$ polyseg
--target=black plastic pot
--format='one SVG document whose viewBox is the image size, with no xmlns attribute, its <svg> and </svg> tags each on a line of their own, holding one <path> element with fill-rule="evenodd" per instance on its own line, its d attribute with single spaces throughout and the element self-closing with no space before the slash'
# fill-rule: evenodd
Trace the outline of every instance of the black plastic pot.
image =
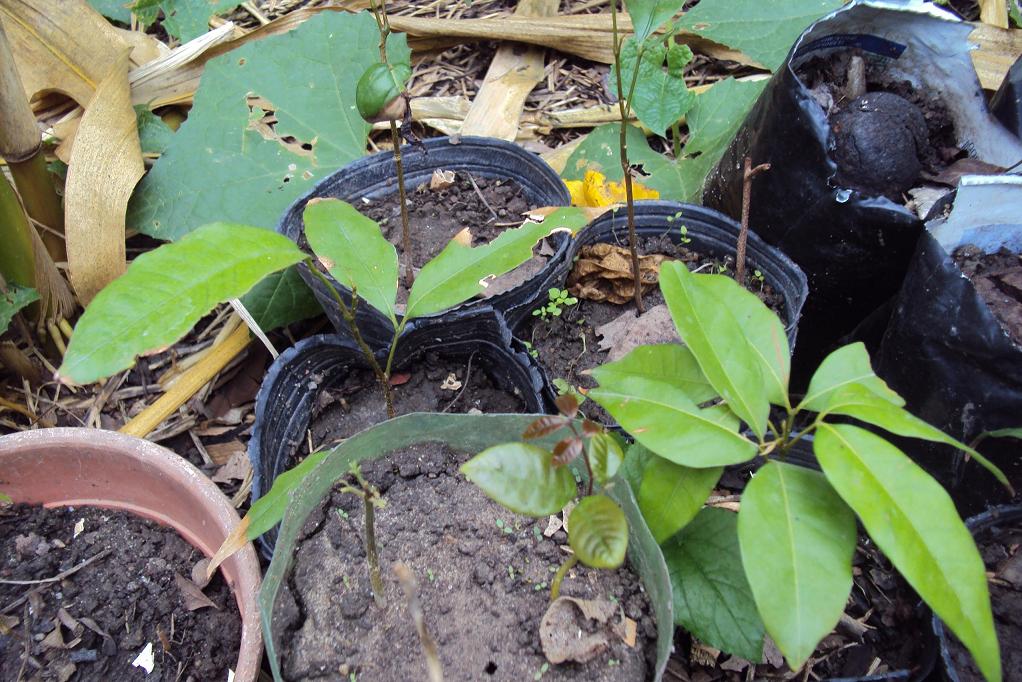
<svg viewBox="0 0 1022 682">
<path fill-rule="evenodd" d="M 897 292 L 924 224 L 920 218 L 888 198 L 859 191 L 840 180 L 833 131 L 824 110 L 794 71 L 813 57 L 857 50 L 870 64 L 885 63 L 888 73 L 941 95 L 954 122 L 959 143 L 976 157 L 1006 167 L 1022 158 L 1022 146 L 988 111 L 970 59 L 967 37 L 973 28 L 934 6 L 913 0 L 900 7 L 861 0 L 851 3 L 813 24 L 795 43 L 784 65 L 776 72 L 721 160 L 705 181 L 703 203 L 734 217 L 740 215 L 742 202 L 742 169 L 745 156 L 757 163 L 769 162 L 772 170 L 757 177 L 752 190 L 751 221 L 760 237 L 784 251 L 807 273 L 811 293 L 803 313 L 799 347 L 793 358 L 793 384 L 803 386 L 826 354 L 835 348 L 863 319 Z"/>
<path fill-rule="evenodd" d="M 280 355 L 268 371 L 256 399 L 256 417 L 248 449 L 253 471 L 251 499 L 255 501 L 271 488 L 276 477 L 295 464 L 297 458 L 306 455 L 306 432 L 312 419 L 314 405 L 321 391 L 339 386 L 350 371 L 369 367 L 363 355 L 351 340 L 335 335 L 318 335 L 303 340 Z M 543 413 L 546 407 L 541 396 L 542 380 L 538 369 L 527 354 L 511 351 L 510 332 L 502 316 L 488 307 L 474 311 L 449 314 L 445 320 L 422 325 L 403 334 L 396 352 L 394 366 L 397 371 L 414 363 L 427 352 L 435 352 L 444 357 L 466 358 L 475 353 L 473 371 L 483 371 L 504 389 L 520 397 L 527 413 Z M 271 558 L 278 530 L 274 529 L 261 536 L 259 543 L 263 556 Z M 386 353 L 380 352 L 381 363 L 385 361 Z"/>
<path fill-rule="evenodd" d="M 998 524 L 1022 520 L 1022 505 L 1002 505 L 990 509 L 982 513 L 967 519 L 965 523 L 975 538 L 984 534 L 998 535 Z M 948 632 L 939 618 L 934 614 L 932 621 L 933 632 L 938 641 L 943 678 L 951 682 L 960 682 L 961 678 L 952 658 L 948 645 Z M 1018 672 L 1005 670 L 1005 673 Z"/>
<path fill-rule="evenodd" d="M 960 244 L 974 244 L 988 254 L 1005 246 L 1022 253 L 1022 178 L 1011 176 L 979 177 L 964 177 L 955 195 L 934 207 L 935 218 L 928 223 L 898 297 L 875 364 L 877 373 L 905 398 L 911 412 L 967 444 L 984 432 L 1022 425 L 1022 346 L 1012 339 L 950 256 Z M 974 514 L 990 505 L 1009 501 L 1008 493 L 989 473 L 951 447 L 920 441 L 905 443 L 906 451 L 948 489 L 963 515 Z M 1017 441 L 988 439 L 981 446 L 984 455 L 1003 469 L 1014 486 L 1022 486 L 1022 460 Z M 944 203 L 953 205 L 945 217 Z"/>
<path fill-rule="evenodd" d="M 555 171 L 537 156 L 511 143 L 491 138 L 463 137 L 458 141 L 444 137 L 425 140 L 421 146 L 402 146 L 402 162 L 407 187 L 413 188 L 429 180 L 434 170 L 438 168 L 455 172 L 466 171 L 478 177 L 509 179 L 519 184 L 529 202 L 536 206 L 570 205 L 570 197 L 566 187 Z M 308 200 L 316 198 L 338 198 L 358 206 L 362 198 L 377 199 L 398 192 L 393 153 L 385 152 L 361 158 L 327 177 L 290 206 L 277 225 L 277 231 L 298 243 L 304 232 L 302 215 Z M 545 293 L 552 273 L 567 254 L 570 238 L 563 233 L 551 237 L 555 251 L 542 272 L 528 282 L 489 299 L 479 299 L 462 304 L 458 310 L 492 307 L 513 319 L 521 311 L 530 309 L 540 293 Z M 394 328 L 386 317 L 368 305 L 360 305 L 357 314 L 360 333 L 374 349 L 389 345 Z M 298 266 L 302 277 L 314 293 L 339 335 L 349 337 L 350 331 L 328 289 L 303 263 Z M 330 278 L 346 302 L 350 302 L 350 290 Z"/>
<path fill-rule="evenodd" d="M 721 213 L 703 206 L 662 201 L 642 201 L 635 204 L 635 222 L 638 239 L 667 235 L 675 244 L 680 244 L 683 237 L 690 240 L 685 246 L 704 254 L 717 257 L 734 256 L 740 225 Z M 790 344 L 794 347 L 800 313 L 808 292 L 805 276 L 796 264 L 776 248 L 769 246 L 750 231 L 747 243 L 747 266 L 762 272 L 767 283 L 782 295 L 785 304 L 782 318 Z M 570 256 L 559 270 L 559 277 L 551 284 L 562 286 L 582 246 L 605 242 L 628 246 L 627 215 L 625 209 L 605 213 L 576 235 Z M 557 395 L 546 370 L 542 369 L 544 375 L 548 400 L 552 401 Z M 683 226 L 687 229 L 684 236 L 679 228 Z"/>
<path fill-rule="evenodd" d="M 999 88 L 990 101 L 990 108 L 995 117 L 1009 130 L 1017 136 L 1022 137 L 1022 56 L 1012 66 L 1006 75 Z"/>
</svg>

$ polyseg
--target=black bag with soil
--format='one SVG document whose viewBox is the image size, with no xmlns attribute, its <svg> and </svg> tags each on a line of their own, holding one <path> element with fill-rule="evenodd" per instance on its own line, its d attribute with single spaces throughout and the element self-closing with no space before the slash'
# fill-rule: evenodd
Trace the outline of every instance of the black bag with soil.
<svg viewBox="0 0 1022 682">
<path fill-rule="evenodd" d="M 410 229 L 414 253 L 419 256 L 418 268 L 439 252 L 462 227 L 471 228 L 474 240 L 490 241 L 502 229 L 518 225 L 526 219 L 518 213 L 534 207 L 571 205 L 567 188 L 554 170 L 534 154 L 514 144 L 490 138 L 471 137 L 453 138 L 441 137 L 402 147 L 402 161 L 411 214 Z M 400 250 L 401 219 L 397 195 L 398 189 L 393 153 L 387 152 L 364 157 L 330 175 L 291 205 L 277 224 L 277 231 L 302 245 L 305 239 L 302 216 L 307 203 L 314 198 L 334 198 L 344 200 L 378 222 Z M 517 312 L 528 310 L 539 293 L 545 292 L 558 264 L 565 258 L 571 240 L 565 233 L 550 236 L 547 256 L 540 255 L 487 287 L 487 298 L 470 301 L 455 308 L 461 310 L 491 306 L 513 319 Z M 394 333 L 388 318 L 367 304 L 359 306 L 356 314 L 361 334 L 373 348 L 388 346 Z M 297 267 L 340 336 L 349 337 L 351 332 L 328 288 L 301 263 Z M 435 170 L 455 173 L 455 186 L 434 192 L 428 189 Z M 350 304 L 350 290 L 327 276 L 346 302 Z M 455 228 L 440 235 L 441 222 Z M 403 283 L 399 282 L 399 302 L 403 304 Z M 431 223 L 437 223 L 437 234 L 432 236 Z M 505 201 L 507 206 L 490 204 Z"/>
<path fill-rule="evenodd" d="M 733 216 L 741 215 L 743 159 L 772 165 L 753 182 L 750 223 L 762 239 L 786 252 L 808 275 L 810 294 L 803 312 L 799 348 L 793 359 L 794 384 L 804 384 L 821 359 L 868 315 L 897 292 L 920 233 L 929 193 L 938 190 L 932 180 L 962 157 L 1007 167 L 1022 159 L 1022 144 L 990 115 L 969 56 L 967 37 L 973 28 L 930 4 L 913 0 L 896 9 L 888 3 L 854 2 L 813 24 L 795 43 L 786 62 L 775 74 L 704 186 L 703 203 Z"/>
<path fill-rule="evenodd" d="M 984 432 L 1022 426 L 1022 259 L 1022 178 L 1014 176 L 986 177 L 968 176 L 963 179 L 948 214 L 939 204 L 934 211 L 940 214 L 928 222 L 899 295 L 875 365 L 877 373 L 906 399 L 909 411 L 967 444 Z M 912 440 L 908 452 L 949 490 L 964 515 L 1007 500 L 1008 492 L 984 469 L 951 447 Z M 978 449 L 1004 471 L 1016 489 L 1022 486 L 1022 445 L 1015 439 L 988 438 Z"/>
<path fill-rule="evenodd" d="M 303 340 L 280 355 L 268 371 L 256 399 L 256 418 L 247 450 L 253 467 L 252 502 L 270 490 L 276 477 L 310 454 L 310 427 L 321 414 L 331 410 L 364 423 L 352 425 L 357 432 L 387 418 L 382 393 L 364 357 L 352 340 L 336 335 L 318 335 Z M 541 396 L 542 378 L 529 355 L 510 350 L 511 334 L 503 317 L 488 307 L 470 313 L 461 311 L 405 331 L 398 344 L 392 377 L 397 412 L 434 411 L 468 412 L 473 389 L 502 394 L 491 411 L 541 413 L 549 409 Z M 277 532 L 274 528 L 261 536 L 259 542 L 263 555 L 271 558 Z M 329 446 L 336 430 L 328 429 L 312 447 L 316 449 Z M 407 371 L 421 363 L 431 366 L 423 375 Z M 386 352 L 381 350 L 379 360 L 385 364 Z"/>
</svg>

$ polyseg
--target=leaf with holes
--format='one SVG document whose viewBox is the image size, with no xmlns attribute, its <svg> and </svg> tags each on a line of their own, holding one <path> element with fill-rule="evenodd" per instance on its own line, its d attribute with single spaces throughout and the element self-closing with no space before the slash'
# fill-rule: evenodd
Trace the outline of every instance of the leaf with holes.
<svg viewBox="0 0 1022 682">
<path fill-rule="evenodd" d="M 592 495 L 583 498 L 572 511 L 569 518 L 569 545 L 583 564 L 595 568 L 616 568 L 624 562 L 628 541 L 628 524 L 624 513 L 615 501 L 604 495 Z"/>
<path fill-rule="evenodd" d="M 619 145 L 620 127 L 616 122 L 598 127 L 586 136 L 569 158 L 561 175 L 566 180 L 584 180 L 586 173 L 591 170 L 601 173 L 607 181 L 622 181 L 623 175 L 620 160 L 620 149 Z M 662 162 L 663 157 L 651 149 L 641 129 L 629 124 L 626 128 L 626 134 L 630 163 L 634 165 L 656 164 Z"/>
<path fill-rule="evenodd" d="M 487 448 L 460 467 L 461 472 L 495 501 L 514 512 L 536 517 L 554 514 L 562 510 L 576 495 L 576 483 L 569 467 L 555 467 L 552 462 L 552 453 L 537 446 L 520 443 L 508 443 Z"/>
<path fill-rule="evenodd" d="M 686 46 L 672 43 L 669 48 L 658 42 L 650 42 L 639 47 L 633 38 L 623 44 L 621 56 L 621 67 L 623 75 L 622 88 L 626 96 L 631 86 L 632 78 L 636 78 L 631 104 L 639 120 L 657 134 L 663 136 L 671 125 L 681 119 L 694 103 L 695 95 L 687 89 L 682 74 L 684 67 L 693 57 L 691 50 Z M 610 88 L 616 92 L 617 71 L 612 69 Z M 664 71 L 665 60 L 668 66 Z"/>
</svg>

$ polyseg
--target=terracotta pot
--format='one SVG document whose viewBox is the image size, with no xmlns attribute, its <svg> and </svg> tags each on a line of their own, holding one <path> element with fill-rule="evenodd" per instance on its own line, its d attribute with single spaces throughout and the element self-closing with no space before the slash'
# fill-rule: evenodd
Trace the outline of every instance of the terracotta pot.
<svg viewBox="0 0 1022 682">
<path fill-rule="evenodd" d="M 240 519 L 229 501 L 205 475 L 180 456 L 151 442 L 104 430 L 77 428 L 56 428 L 18 433 L 0 437 L 0 490 L 17 503 L 40 503 L 48 507 L 79 505 L 125 510 L 171 527 L 206 555 L 211 556 Z M 237 682 L 256 680 L 261 666 L 262 644 L 257 599 L 262 577 L 254 549 L 251 543 L 224 563 L 221 568 L 236 597 L 242 619 L 241 645 L 234 671 Z"/>
</svg>

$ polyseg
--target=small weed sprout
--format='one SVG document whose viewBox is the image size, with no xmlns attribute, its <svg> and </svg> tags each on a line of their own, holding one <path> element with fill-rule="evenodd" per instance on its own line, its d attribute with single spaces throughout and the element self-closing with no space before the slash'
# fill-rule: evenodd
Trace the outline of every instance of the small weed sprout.
<svg viewBox="0 0 1022 682">
<path fill-rule="evenodd" d="M 548 301 L 546 304 L 532 312 L 533 316 L 541 317 L 545 322 L 551 317 L 559 317 L 565 308 L 578 304 L 578 299 L 571 296 L 568 291 L 554 287 L 548 290 Z"/>
<path fill-rule="evenodd" d="M 539 359 L 539 354 L 538 350 L 534 347 L 532 343 L 527 341 L 522 341 L 528 355 L 534 359 Z"/>
<path fill-rule="evenodd" d="M 765 283 L 765 276 L 759 269 L 755 269 L 752 274 L 752 278 L 758 285 L 759 290 L 762 291 L 764 287 Z"/>
</svg>

